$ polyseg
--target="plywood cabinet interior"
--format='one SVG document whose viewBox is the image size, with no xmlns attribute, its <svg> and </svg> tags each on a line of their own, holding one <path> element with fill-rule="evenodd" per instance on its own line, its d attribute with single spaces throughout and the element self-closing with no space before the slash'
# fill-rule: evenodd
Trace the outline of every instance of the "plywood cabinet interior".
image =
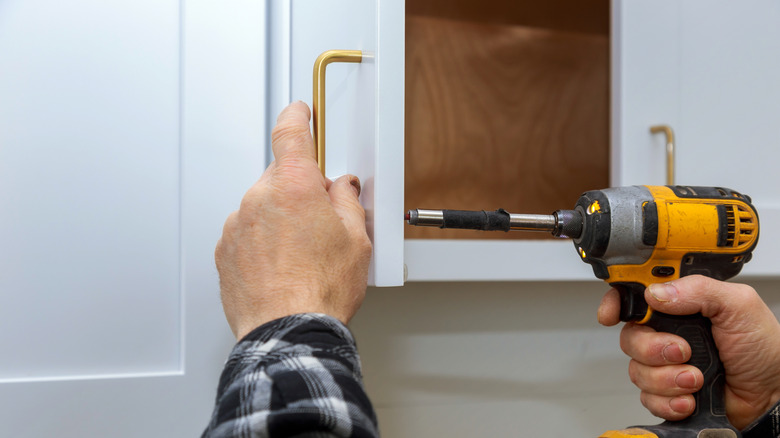
<svg viewBox="0 0 780 438">
<path fill-rule="evenodd" d="M 413 0 L 406 3 L 405 208 L 506 209 L 512 212 L 549 213 L 560 208 L 569 208 L 583 191 L 609 186 L 609 2 L 602 0 L 585 5 L 571 0 L 541 1 L 450 2 L 438 0 Z M 442 230 L 406 226 L 405 238 L 546 238 L 540 233 L 484 233 L 462 230 Z"/>
</svg>

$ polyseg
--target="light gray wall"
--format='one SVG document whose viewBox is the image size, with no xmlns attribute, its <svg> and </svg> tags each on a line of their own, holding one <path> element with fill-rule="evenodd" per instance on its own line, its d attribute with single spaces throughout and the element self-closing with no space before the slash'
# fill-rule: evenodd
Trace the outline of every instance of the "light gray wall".
<svg viewBox="0 0 780 438">
<path fill-rule="evenodd" d="M 620 351 L 618 343 L 619 327 L 603 328 L 596 321 L 596 309 L 607 287 L 599 281 L 582 282 L 474 283 L 411 283 L 402 288 L 370 289 L 362 308 L 351 324 L 361 353 L 367 389 L 375 405 L 383 437 L 463 437 L 488 436 L 547 437 L 598 436 L 601 432 L 636 424 L 654 424 L 660 422 L 641 407 L 638 392 L 627 377 L 628 358 Z M 780 280 L 743 280 L 756 288 L 777 314 L 780 310 Z"/>
</svg>

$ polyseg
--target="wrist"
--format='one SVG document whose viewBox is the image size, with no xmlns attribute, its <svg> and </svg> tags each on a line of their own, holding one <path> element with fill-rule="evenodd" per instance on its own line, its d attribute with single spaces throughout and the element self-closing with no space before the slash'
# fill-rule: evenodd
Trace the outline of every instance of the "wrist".
<svg viewBox="0 0 780 438">
<path fill-rule="evenodd" d="M 285 336 L 298 336 L 294 334 L 300 331 L 299 326 L 305 329 L 300 333 L 308 333 L 313 323 L 314 324 L 325 326 L 339 338 L 344 341 L 354 344 L 355 340 L 350 330 L 343 322 L 332 316 L 321 313 L 308 312 L 288 315 L 268 321 L 251 329 L 238 340 L 238 344 L 247 341 L 253 341 L 273 337 L 275 333 L 280 332 L 289 333 Z"/>
<path fill-rule="evenodd" d="M 257 311 L 253 312 L 250 310 L 241 315 L 237 320 L 230 324 L 235 336 L 237 340 L 241 340 L 256 329 L 266 326 L 271 323 L 289 317 L 299 315 L 321 315 L 336 319 L 342 324 L 346 325 L 349 319 L 345 319 L 336 309 L 330 309 L 325 304 L 304 302 L 294 303 L 287 302 L 285 303 L 277 303 L 261 306 Z"/>
<path fill-rule="evenodd" d="M 776 403 L 746 427 L 742 430 L 743 438 L 757 438 L 774 437 L 780 435 L 780 408 L 780 403 Z"/>
</svg>

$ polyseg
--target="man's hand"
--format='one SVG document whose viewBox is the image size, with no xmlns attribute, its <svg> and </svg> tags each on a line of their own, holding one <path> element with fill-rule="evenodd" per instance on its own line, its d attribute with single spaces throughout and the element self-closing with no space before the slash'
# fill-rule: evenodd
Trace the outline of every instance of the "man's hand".
<svg viewBox="0 0 780 438">
<path fill-rule="evenodd" d="M 700 312 L 712 321 L 712 331 L 726 375 L 725 405 L 729 419 L 736 428 L 743 428 L 770 408 L 780 399 L 780 325 L 774 315 L 753 289 L 746 285 L 727 283 L 700 276 L 691 276 L 663 284 L 651 285 L 645 292 L 645 299 L 654 310 L 673 315 L 686 315 Z M 621 349 L 630 356 L 629 373 L 631 379 L 641 390 L 641 402 L 652 414 L 668 420 L 680 420 L 694 412 L 694 400 L 691 394 L 699 390 L 704 376 L 696 367 L 684 364 L 691 357 L 691 348 L 685 340 L 675 335 L 657 332 L 646 326 L 627 323 L 621 333 Z M 601 324 L 609 326 L 619 323 L 619 299 L 617 290 L 611 289 L 605 296 L 599 308 L 598 317 Z"/>
<path fill-rule="evenodd" d="M 344 176 L 333 182 L 323 178 L 317 166 L 314 146 L 309 129 L 309 110 L 305 104 L 297 101 L 283 110 L 272 133 L 272 144 L 275 160 L 245 195 L 238 210 L 228 217 L 215 252 L 216 264 L 219 272 L 222 302 L 229 325 L 238 340 L 262 324 L 281 317 L 298 313 L 324 313 L 335 317 L 346 324 L 359 308 L 365 295 L 371 246 L 365 227 L 365 213 L 358 201 L 360 183 L 355 176 Z"/>
</svg>

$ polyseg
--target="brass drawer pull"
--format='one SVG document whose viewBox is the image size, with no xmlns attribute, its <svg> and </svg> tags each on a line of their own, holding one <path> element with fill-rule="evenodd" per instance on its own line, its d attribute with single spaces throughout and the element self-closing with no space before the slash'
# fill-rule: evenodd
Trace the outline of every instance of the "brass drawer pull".
<svg viewBox="0 0 780 438">
<path fill-rule="evenodd" d="M 329 63 L 342 62 L 358 63 L 362 62 L 362 52 L 358 50 L 329 50 L 319 55 L 314 64 L 313 75 L 313 101 L 312 105 L 313 119 L 313 137 L 317 152 L 317 157 L 318 165 L 324 177 L 325 175 L 325 101 L 326 67 Z"/>
</svg>

